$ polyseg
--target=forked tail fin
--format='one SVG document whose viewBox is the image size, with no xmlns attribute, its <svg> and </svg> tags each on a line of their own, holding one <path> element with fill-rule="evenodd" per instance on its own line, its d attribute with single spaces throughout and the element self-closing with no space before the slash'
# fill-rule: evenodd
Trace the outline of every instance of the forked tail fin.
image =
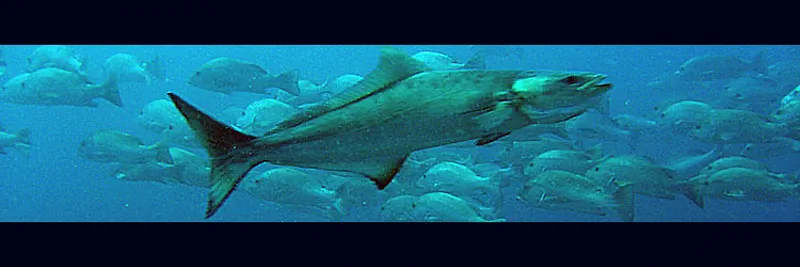
<svg viewBox="0 0 800 267">
<path fill-rule="evenodd" d="M 620 218 L 625 222 L 634 222 L 634 196 L 632 184 L 626 183 L 618 183 L 618 188 L 616 192 L 614 192 L 612 196 L 617 205 L 616 210 Z"/>
<path fill-rule="evenodd" d="M 186 119 L 189 125 L 195 132 L 198 139 L 207 150 L 211 159 L 211 167 L 210 178 L 211 190 L 210 195 L 205 218 L 209 218 L 213 216 L 247 173 L 259 163 L 250 158 L 250 154 L 253 144 L 257 137 L 244 134 L 227 125 L 219 122 L 197 109 L 170 91 L 169 96 L 177 108 Z"/>
</svg>

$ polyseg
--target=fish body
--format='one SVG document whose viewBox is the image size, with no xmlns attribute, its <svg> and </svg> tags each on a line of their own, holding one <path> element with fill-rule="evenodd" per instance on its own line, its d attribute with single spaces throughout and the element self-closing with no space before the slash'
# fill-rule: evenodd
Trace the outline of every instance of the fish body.
<svg viewBox="0 0 800 267">
<path fill-rule="evenodd" d="M 211 216 L 249 170 L 262 162 L 284 165 L 363 174 L 375 182 L 379 189 L 387 187 L 409 154 L 415 151 L 478 138 L 477 145 L 491 143 L 515 130 L 534 123 L 557 123 L 579 115 L 587 109 L 592 99 L 610 90 L 611 84 L 600 84 L 606 75 L 546 71 L 492 70 L 427 71 L 422 64 L 397 49 L 384 48 L 378 68 L 349 90 L 323 103 L 312 107 L 283 122 L 261 137 L 246 135 L 216 121 L 173 93 L 168 94 L 203 142 L 212 158 L 212 187 L 207 217 Z"/>
</svg>

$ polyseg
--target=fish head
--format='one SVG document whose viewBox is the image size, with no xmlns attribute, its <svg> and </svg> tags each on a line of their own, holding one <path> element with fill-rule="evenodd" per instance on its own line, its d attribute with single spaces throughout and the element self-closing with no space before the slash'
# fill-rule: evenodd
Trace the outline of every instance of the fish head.
<svg viewBox="0 0 800 267">
<path fill-rule="evenodd" d="M 562 122 L 581 114 L 589 108 L 599 104 L 600 96 L 611 89 L 612 85 L 608 83 L 601 83 L 607 76 L 602 74 L 590 73 L 548 72 L 524 72 L 513 82 L 512 92 L 523 100 L 522 110 L 529 118 L 537 123 L 555 123 Z"/>
</svg>

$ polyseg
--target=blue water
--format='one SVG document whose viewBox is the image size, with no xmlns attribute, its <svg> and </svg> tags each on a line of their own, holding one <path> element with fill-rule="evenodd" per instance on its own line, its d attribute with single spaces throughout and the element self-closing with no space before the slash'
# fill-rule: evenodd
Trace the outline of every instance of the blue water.
<svg viewBox="0 0 800 267">
<path fill-rule="evenodd" d="M 122 83 L 119 88 L 126 106 L 117 108 L 101 100 L 99 108 L 30 106 L 0 103 L 0 121 L 10 131 L 26 127 L 32 130 L 32 145 L 29 158 L 13 152 L 0 156 L 0 221 L 203 221 L 208 191 L 201 188 L 145 182 L 127 182 L 110 177 L 115 166 L 93 162 L 77 157 L 76 150 L 81 140 L 95 130 L 109 128 L 120 130 L 142 138 L 147 143 L 155 142 L 158 136 L 143 129 L 136 122 L 137 111 L 150 101 L 166 97 L 166 91 L 175 91 L 204 110 L 214 113 L 232 105 L 245 106 L 259 97 L 252 94 L 235 94 L 231 96 L 205 91 L 188 85 L 187 80 L 206 61 L 219 57 L 231 57 L 254 62 L 275 73 L 296 69 L 301 70 L 301 78 L 319 82 L 346 74 L 367 75 L 377 64 L 379 46 L 112 46 L 74 45 L 74 50 L 89 57 L 89 78 L 98 83 L 104 80 L 101 67 L 105 59 L 116 53 L 129 53 L 146 60 L 157 54 L 166 62 L 168 82 L 156 82 L 151 88 L 142 83 Z M 492 58 L 487 64 L 491 68 L 578 70 L 604 73 L 615 86 L 611 93 L 611 114 L 641 114 L 660 101 L 657 94 L 648 90 L 645 85 L 658 75 L 674 71 L 687 59 L 708 54 L 729 55 L 750 59 L 760 51 L 766 51 L 769 62 L 800 59 L 800 46 L 524 46 L 524 58 Z M 734 202 L 707 198 L 705 209 L 699 209 L 681 196 L 672 201 L 637 196 L 635 221 L 800 221 L 800 200 L 776 203 Z M 234 193 L 212 221 L 326 221 L 322 218 L 296 212 L 242 193 Z M 523 206 L 509 197 L 500 213 L 509 221 L 619 221 L 613 216 L 604 217 L 567 212 L 546 211 Z M 8 67 L 2 83 L 23 72 L 29 55 L 37 46 L 8 45 L 4 47 Z M 410 53 L 422 50 L 435 50 L 463 60 L 473 55 L 466 46 L 396 46 Z M 646 153 L 657 155 L 667 149 L 691 149 L 680 140 L 666 141 L 661 144 L 643 148 Z M 797 158 L 779 158 L 768 162 L 772 170 L 797 171 Z M 358 209 L 346 217 L 345 221 L 378 220 L 378 215 Z"/>
</svg>

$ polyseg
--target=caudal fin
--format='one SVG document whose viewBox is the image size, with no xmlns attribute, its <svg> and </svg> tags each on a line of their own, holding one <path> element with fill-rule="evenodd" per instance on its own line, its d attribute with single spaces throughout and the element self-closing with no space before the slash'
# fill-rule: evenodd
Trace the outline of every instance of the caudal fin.
<svg viewBox="0 0 800 267">
<path fill-rule="evenodd" d="M 123 107 L 123 102 L 120 95 L 118 85 L 118 74 L 110 73 L 109 74 L 106 82 L 98 88 L 100 96 L 108 101 L 118 107 Z"/>
<path fill-rule="evenodd" d="M 156 80 L 167 81 L 166 74 L 165 66 L 163 62 L 157 54 L 154 58 L 147 62 L 145 64 L 144 68 L 149 77 L 155 78 Z"/>
<path fill-rule="evenodd" d="M 197 138 L 207 150 L 211 159 L 211 166 L 210 179 L 211 189 L 205 218 L 209 218 L 213 216 L 247 173 L 259 163 L 252 160 L 249 155 L 254 141 L 256 137 L 244 134 L 231 127 L 219 122 L 197 109 L 175 94 L 170 91 L 169 96 L 177 108 L 186 119 L 190 127 L 195 131 Z"/>
<path fill-rule="evenodd" d="M 30 137 L 30 129 L 26 128 L 21 130 L 16 134 L 18 139 L 17 140 L 18 142 L 29 145 L 31 144 Z"/>
<path fill-rule="evenodd" d="M 704 208 L 704 198 L 701 191 L 700 192 L 700 188 L 687 183 L 687 184 L 682 185 L 682 188 L 680 188 L 680 192 L 688 199 L 693 203 L 702 209 Z"/>
<path fill-rule="evenodd" d="M 619 187 L 617 191 L 613 193 L 613 198 L 617 205 L 616 210 L 619 216 L 623 221 L 628 222 L 634 222 L 634 196 L 632 184 L 628 183 L 629 184 L 624 184 L 618 185 Z"/>
<path fill-rule="evenodd" d="M 475 55 L 466 62 L 462 68 L 465 69 L 486 69 L 486 64 L 484 55 L 480 53 L 476 53 Z"/>
<path fill-rule="evenodd" d="M 289 71 L 281 74 L 269 80 L 271 86 L 276 87 L 284 91 L 296 96 L 300 95 L 300 91 L 298 83 L 299 81 L 299 73 L 296 69 L 292 71 Z"/>
<path fill-rule="evenodd" d="M 757 54 L 751 62 L 751 66 L 752 66 L 754 71 L 755 71 L 762 74 L 766 74 L 768 73 L 769 65 L 767 61 L 765 51 L 762 50 Z"/>
</svg>

